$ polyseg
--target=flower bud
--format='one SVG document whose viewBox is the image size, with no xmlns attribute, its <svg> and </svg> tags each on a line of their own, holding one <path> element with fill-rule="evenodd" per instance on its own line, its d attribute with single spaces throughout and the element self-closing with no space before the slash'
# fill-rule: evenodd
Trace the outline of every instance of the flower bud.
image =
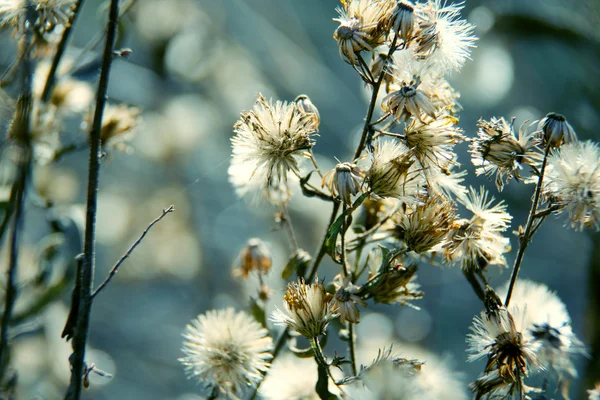
<svg viewBox="0 0 600 400">
<path fill-rule="evenodd" d="M 270 251 L 265 242 L 258 238 L 253 238 L 248 241 L 247 246 L 239 253 L 237 264 L 237 269 L 233 271 L 235 276 L 240 276 L 247 278 L 252 271 L 256 271 L 260 274 L 267 274 L 272 266 L 272 260 Z"/>
<path fill-rule="evenodd" d="M 550 112 L 540 122 L 537 128 L 543 132 L 543 143 L 548 146 L 555 147 L 559 147 L 563 144 L 569 143 L 577 141 L 577 137 L 575 131 L 564 116 L 560 114 Z"/>
</svg>

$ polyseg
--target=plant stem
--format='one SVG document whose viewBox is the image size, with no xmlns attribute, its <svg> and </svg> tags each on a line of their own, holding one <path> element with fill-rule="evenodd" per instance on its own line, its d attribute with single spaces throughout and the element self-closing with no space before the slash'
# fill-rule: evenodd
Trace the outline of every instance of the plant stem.
<svg viewBox="0 0 600 400">
<path fill-rule="evenodd" d="M 341 242 L 341 257 L 342 269 L 344 277 L 348 277 L 349 275 L 348 269 L 346 263 L 345 236 L 347 228 L 347 224 L 346 213 L 347 207 L 346 203 L 343 203 L 342 210 L 343 219 L 342 219 Z"/>
<path fill-rule="evenodd" d="M 72 343 L 73 353 L 71 360 L 71 375 L 70 384 L 65 396 L 65 400 L 79 400 L 81 396 L 82 383 L 85 367 L 85 350 L 89 328 L 92 303 L 92 293 L 95 262 L 95 255 L 97 200 L 99 181 L 102 119 L 106 100 L 114 47 L 117 31 L 119 11 L 119 0 L 111 0 L 106 41 L 103 56 L 93 121 L 90 133 L 90 151 L 86 214 L 86 223 L 84 243 L 84 253 L 77 281 L 79 288 L 79 303 L 75 329 Z"/>
<path fill-rule="evenodd" d="M 327 371 L 327 374 L 334 384 L 337 386 L 337 384 L 334 378 L 331 373 L 330 367 L 326 360 L 319 342 L 318 338 L 314 338 L 309 340 L 312 348 L 314 352 L 314 357 L 317 363 Z"/>
<path fill-rule="evenodd" d="M 380 87 L 386 72 L 384 67 L 381 72 L 377 80 L 373 85 L 372 90 L 372 94 L 367 113 L 365 118 L 365 122 L 359 144 L 357 148 L 354 156 L 354 160 L 358 159 L 362 153 L 366 144 L 371 128 L 371 119 L 372 119 Z M 387 57 L 390 58 L 394 53 L 398 36 L 396 32 L 389 51 Z"/>
<path fill-rule="evenodd" d="M 9 327 L 15 303 L 18 295 L 17 282 L 17 272 L 19 253 L 19 244 L 24 222 L 25 206 L 29 176 L 32 166 L 32 148 L 30 134 L 30 112 L 32 105 L 32 82 L 33 70 L 31 54 L 28 50 L 33 40 L 31 27 L 34 19 L 32 2 L 26 1 L 26 18 L 23 38 L 20 44 L 21 50 L 25 52 L 22 62 L 22 90 L 18 100 L 13 124 L 11 129 L 20 152 L 17 181 L 12 186 L 10 199 L 14 202 L 11 210 L 6 212 L 5 219 L 7 225 L 10 218 L 10 213 L 14 212 L 14 219 L 9 244 L 9 259 L 6 283 L 6 294 L 4 308 L 0 326 L 0 384 L 4 380 L 9 361 Z"/>
<path fill-rule="evenodd" d="M 126 252 L 111 269 L 107 277 L 92 294 L 92 300 L 104 289 L 116 274 L 119 268 L 122 264 L 132 253 L 135 249 L 142 241 L 147 234 L 153 226 L 161 220 L 168 214 L 176 210 L 173 205 L 172 205 L 167 208 L 163 210 L 161 215 L 154 219 L 147 227 L 140 236 L 130 247 Z"/>
<path fill-rule="evenodd" d="M 348 322 L 349 340 L 349 341 L 348 345 L 352 371 L 353 376 L 357 376 L 357 371 L 355 351 L 355 340 L 354 325 L 352 322 Z"/>
<path fill-rule="evenodd" d="M 50 98 L 57 79 L 56 75 L 61 60 L 66 50 L 70 36 L 73 30 L 79 14 L 85 0 L 76 0 L 76 1 L 73 7 L 73 13 L 67 26 L 65 26 L 62 36 L 58 44 L 48 75 L 41 98 L 42 102 L 48 102 Z"/>
<path fill-rule="evenodd" d="M 290 242 L 290 246 L 292 251 L 292 253 L 296 253 L 299 247 L 298 246 L 296 237 L 292 222 L 286 204 L 282 205 L 281 216 L 282 221 L 286 229 L 287 234 Z"/>
<path fill-rule="evenodd" d="M 508 307 L 515 284 L 517 279 L 524 255 L 525 251 L 529 244 L 532 238 L 532 229 L 536 216 L 537 208 L 539 203 L 547 161 L 550 149 L 551 146 L 547 145 L 545 149 L 544 156 L 537 184 L 535 190 L 534 198 L 532 204 L 528 217 L 525 230 L 519 238 L 519 248 L 515 260 L 511 277 L 505 302 L 504 303 L 505 307 Z"/>
</svg>

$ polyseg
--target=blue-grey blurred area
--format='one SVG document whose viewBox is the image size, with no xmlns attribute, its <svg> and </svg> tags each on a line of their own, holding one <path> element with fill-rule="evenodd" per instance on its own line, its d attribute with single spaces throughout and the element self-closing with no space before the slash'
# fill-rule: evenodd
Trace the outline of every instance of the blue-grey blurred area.
<svg viewBox="0 0 600 400">
<path fill-rule="evenodd" d="M 142 107 L 144 120 L 131 144 L 133 153 L 109 152 L 103 162 L 100 182 L 96 282 L 102 281 L 110 268 L 161 210 L 174 203 L 176 211 L 157 224 L 94 303 L 88 360 L 115 376 L 110 380 L 94 377 L 84 399 L 204 399 L 201 384 L 187 379 L 177 358 L 181 357 L 182 330 L 191 319 L 208 309 L 232 306 L 243 310 L 257 291 L 257 282 L 232 278 L 232 263 L 249 238 L 258 236 L 270 243 L 275 263 L 269 282 L 274 290 L 268 312 L 281 304 L 283 282 L 279 276 L 290 252 L 284 231 L 276 226 L 271 206 L 252 206 L 238 199 L 228 181 L 231 130 L 241 111 L 250 109 L 258 93 L 288 101 L 305 92 L 319 109 L 322 120 L 315 151 L 323 169 L 331 168 L 336 162 L 350 160 L 358 141 L 369 96 L 355 71 L 340 58 L 333 34 L 338 0 L 138 0 L 123 19 L 117 46 L 134 50 L 128 58 L 115 60 L 109 90 L 109 101 Z M 477 119 L 495 116 L 516 117 L 517 122 L 540 119 L 549 111 L 565 114 L 581 139 L 600 140 L 600 3 L 596 1 L 521 0 L 491 1 L 468 0 L 463 14 L 477 27 L 478 42 L 471 61 L 449 79 L 461 94 L 460 125 L 469 137 L 475 136 Z M 416 303 L 421 311 L 398 306 L 370 306 L 361 313 L 369 322 L 358 327 L 367 337 L 375 332 L 396 343 L 396 352 L 402 356 L 402 343 L 415 344 L 451 357 L 455 368 L 464 372 L 468 383 L 483 370 L 483 362 L 466 363 L 465 336 L 473 318 L 483 307 L 459 270 L 422 265 L 418 276 L 426 296 Z M 599 234 L 566 229 L 564 218 L 550 218 L 544 224 L 528 250 L 520 276 L 546 283 L 567 305 L 575 332 L 589 347 L 597 333 L 599 280 L 592 280 L 591 266 L 599 270 Z M 67 384 L 70 345 L 59 339 L 71 296 L 68 292 L 39 317 L 44 327 L 41 333 L 18 338 L 13 361 L 19 372 L 20 398 L 61 399 Z M 56 204 L 83 218 L 86 184 L 86 151 L 68 155 L 57 163 L 36 169 L 36 188 Z M 289 206 L 300 246 L 312 253 L 323 233 L 330 213 L 329 204 L 297 195 Z M 533 187 L 512 182 L 498 195 L 491 181 L 474 175 L 465 143 L 457 147 L 461 164 L 469 171 L 468 182 L 475 186 L 484 185 L 507 202 L 514 218 L 512 230 L 525 223 Z M 66 58 L 74 60 L 102 29 L 106 16 L 104 2 L 88 0 L 85 5 Z M 35 258 L 36 245 L 47 232 L 46 214 L 32 204 L 25 225 L 27 231 L 23 264 Z M 577 356 L 580 379 L 571 384 L 571 398 L 583 398 L 583 391 L 599 379 L 600 367 L 588 373 L 588 358 Z M 9 32 L 3 32 L 0 60 L 6 67 L 15 56 Z M 510 270 L 490 270 L 491 284 L 498 286 L 509 280 Z M 318 276 L 330 281 L 337 272 L 327 261 Z M 83 55 L 93 65 L 102 45 Z M 95 81 L 94 67 L 81 73 L 81 78 Z M 518 243 L 511 234 L 510 266 Z M 345 349 L 333 339 L 331 351 Z"/>
</svg>

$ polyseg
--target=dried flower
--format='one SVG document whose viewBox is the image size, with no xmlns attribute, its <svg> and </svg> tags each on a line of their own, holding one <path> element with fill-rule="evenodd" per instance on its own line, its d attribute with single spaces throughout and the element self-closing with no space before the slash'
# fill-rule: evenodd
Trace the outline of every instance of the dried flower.
<svg viewBox="0 0 600 400">
<path fill-rule="evenodd" d="M 295 102 L 298 109 L 300 113 L 307 115 L 312 119 L 315 131 L 317 131 L 320 124 L 320 114 L 316 106 L 315 106 L 307 95 L 302 94 L 296 97 Z"/>
<path fill-rule="evenodd" d="M 67 26 L 69 22 L 73 9 L 75 0 L 32 0 L 31 2 L 34 21 L 34 28 L 36 32 L 41 35 L 53 31 L 56 26 L 60 25 Z M 0 25 L 11 25 L 15 30 L 15 32 L 22 32 L 27 12 L 27 0 L 0 0 Z"/>
<path fill-rule="evenodd" d="M 466 197 L 458 199 L 474 215 L 469 219 L 456 219 L 448 235 L 449 243 L 444 246 L 444 252 L 447 261 L 455 264 L 460 262 L 463 268 L 484 268 L 488 265 L 496 265 L 507 266 L 503 254 L 510 251 L 510 243 L 508 238 L 503 237 L 501 233 L 507 229 L 512 218 L 506 211 L 506 206 L 502 201 L 493 206 L 494 198 L 488 199 L 488 192 L 482 187 L 478 193 L 471 187 Z"/>
<path fill-rule="evenodd" d="M 386 249 L 382 248 L 374 250 L 370 253 L 369 258 L 370 263 L 369 280 L 363 287 L 361 291 L 365 298 L 373 298 L 375 302 L 387 304 L 397 303 L 401 305 L 409 305 L 411 300 L 419 299 L 424 295 L 420 290 L 420 286 L 416 281 L 417 265 L 412 265 L 404 266 L 402 262 L 391 252 Z"/>
<path fill-rule="evenodd" d="M 408 249 L 420 254 L 430 251 L 434 251 L 447 242 L 447 235 L 456 217 L 454 205 L 444 197 L 437 195 L 430 195 L 423 205 L 419 205 L 414 212 L 406 212 L 398 211 L 392 215 L 392 219 L 394 222 L 394 235 L 406 245 Z"/>
<path fill-rule="evenodd" d="M 418 88 L 421 81 L 417 77 L 408 83 L 403 81 L 401 87 L 397 90 L 392 92 L 385 97 L 382 102 L 382 110 L 386 113 L 393 114 L 397 121 L 401 122 L 407 120 L 412 117 L 423 121 L 423 114 L 435 119 L 436 108 L 426 93 Z"/>
<path fill-rule="evenodd" d="M 467 360 L 472 361 L 487 357 L 487 362 L 484 372 L 471 387 L 475 393 L 475 398 L 480 399 L 485 396 L 490 399 L 521 393 L 525 393 L 528 389 L 523 382 L 523 378 L 527 376 L 530 371 L 538 365 L 535 354 L 537 345 L 524 337 L 522 328 L 506 309 L 501 308 L 490 313 L 483 312 L 474 318 L 471 328 L 472 333 L 467 336 L 468 350 L 471 354 Z"/>
<path fill-rule="evenodd" d="M 357 54 L 364 50 L 374 53 L 374 48 L 384 43 L 390 28 L 390 21 L 391 13 L 395 4 L 386 0 L 377 1 L 369 0 L 349 0 L 344 2 L 343 6 L 336 9 L 340 17 L 333 20 L 339 22 L 340 26 L 335 30 L 334 37 L 338 43 L 340 55 L 345 61 L 351 64 L 358 64 L 358 59 Z"/>
<path fill-rule="evenodd" d="M 438 115 L 432 122 L 425 123 L 417 119 L 412 119 L 409 124 L 405 127 L 404 134 L 406 144 L 423 167 L 428 168 L 436 167 L 442 169 L 447 169 L 454 161 L 455 155 L 453 151 L 453 146 L 465 140 L 462 130 L 457 126 L 458 120 L 454 117 L 447 115 Z"/>
<path fill-rule="evenodd" d="M 292 282 L 287 285 L 286 293 L 284 296 L 284 304 L 285 312 L 277 309 L 272 313 L 271 320 L 278 325 L 287 325 L 293 330 L 306 337 L 312 339 L 324 334 L 329 321 L 334 318 L 336 314 L 331 301 L 332 296 L 326 292 L 322 283 L 317 280 L 312 284 L 306 284 L 302 278 L 299 282 Z"/>
<path fill-rule="evenodd" d="M 314 114 L 307 114 L 299 110 L 297 104 L 277 101 L 274 105 L 260 94 L 252 111 L 242 113 L 241 118 L 234 126 L 235 136 L 232 140 L 233 157 L 229 171 L 230 179 L 235 186 L 239 195 L 243 196 L 260 188 L 272 200 L 281 201 L 281 198 L 275 198 L 271 197 L 271 191 L 286 192 L 289 172 L 299 173 L 299 157 L 315 144 L 311 136 L 315 134 Z"/>
<path fill-rule="evenodd" d="M 412 157 L 412 153 L 408 150 L 399 142 L 390 140 L 378 140 L 372 154 L 372 164 L 366 175 L 366 182 L 370 185 L 371 192 L 381 197 L 393 197 L 408 201 L 415 201 L 417 196 L 420 192 L 423 181 L 421 176 L 414 165 L 414 160 Z"/>
<path fill-rule="evenodd" d="M 498 190 L 502 191 L 504 184 L 513 177 L 520 179 L 519 171 L 523 165 L 537 165 L 540 157 L 538 145 L 539 144 L 538 131 L 530 129 L 536 122 L 532 123 L 526 127 L 525 123 L 520 127 L 517 140 L 514 133 L 513 122 L 509 125 L 504 118 L 494 118 L 489 121 L 479 120 L 478 125 L 479 129 L 477 138 L 473 140 L 470 150 L 473 164 L 477 167 L 476 171 L 477 175 L 485 174 L 490 178 L 495 172 L 496 176 L 495 184 Z"/>
<path fill-rule="evenodd" d="M 358 294 L 361 288 L 351 283 L 348 277 L 344 278 L 338 275 L 334 281 L 334 285 L 336 290 L 332 300 L 332 308 L 337 312 L 340 322 L 344 324 L 347 322 L 355 323 L 359 323 L 360 311 L 357 304 L 361 304 L 364 308 L 367 304 L 362 300 Z"/>
<path fill-rule="evenodd" d="M 258 238 L 251 238 L 248 242 L 246 247 L 239 254 L 237 262 L 238 268 L 234 270 L 234 276 L 241 276 L 247 278 L 252 271 L 255 271 L 259 274 L 267 275 L 270 270 L 272 265 L 272 260 L 271 253 L 265 242 Z"/>
<path fill-rule="evenodd" d="M 549 155 L 544 184 L 544 192 L 551 202 L 562 207 L 558 212 L 567 211 L 571 222 L 571 226 L 581 230 L 585 227 L 594 227 L 599 228 L 600 220 L 600 149 L 596 143 L 590 141 L 567 143 Z"/>
<path fill-rule="evenodd" d="M 545 146 L 559 147 L 563 144 L 577 142 L 577 137 L 575 131 L 563 115 L 556 113 L 549 113 L 538 123 L 538 130 L 541 130 L 543 134 L 543 142 Z"/>
<path fill-rule="evenodd" d="M 190 378 L 196 378 L 210 387 L 215 386 L 226 395 L 233 398 L 245 387 L 254 385 L 262 379 L 262 375 L 268 368 L 273 343 L 266 330 L 249 315 L 243 312 L 237 312 L 232 308 L 222 310 L 213 310 L 199 316 L 188 325 L 183 334 L 185 339 L 182 350 L 186 355 L 178 360 L 183 363 Z"/>
<path fill-rule="evenodd" d="M 128 144 L 141 120 L 141 111 L 138 107 L 133 107 L 123 104 L 118 105 L 110 105 L 106 106 L 103 114 L 101 130 L 101 142 L 103 146 L 110 146 L 119 150 L 124 151 L 128 151 Z M 86 116 L 84 123 L 86 128 L 92 125 L 93 111 Z"/>
<path fill-rule="evenodd" d="M 472 33 L 475 27 L 459 17 L 464 3 L 448 5 L 443 0 L 429 0 L 428 2 L 419 4 L 416 10 L 418 17 L 419 32 L 417 34 L 417 55 L 421 58 L 428 58 L 430 62 L 436 66 L 440 75 L 453 70 L 460 70 L 465 61 L 470 58 L 471 49 L 475 47 L 476 36 Z"/>
<path fill-rule="evenodd" d="M 577 377 L 577 372 L 571 360 L 571 356 L 578 353 L 585 354 L 584 346 L 572 331 L 571 321 L 565 305 L 560 299 L 555 292 L 551 292 L 546 285 L 520 279 L 514 286 L 508 310 L 515 319 L 522 322 L 524 336 L 535 345 L 536 356 L 540 365 L 546 369 L 550 369 L 556 372 L 561 380 L 567 375 L 571 377 Z M 502 298 L 506 296 L 508 285 L 505 285 L 498 293 Z"/>
<path fill-rule="evenodd" d="M 322 185 L 327 186 L 334 196 L 338 196 L 347 204 L 352 204 L 352 197 L 360 192 L 360 188 L 362 185 L 362 179 L 364 175 L 363 171 L 354 163 L 338 163 L 335 168 L 327 173 L 323 178 Z"/>
<path fill-rule="evenodd" d="M 392 13 L 392 24 L 399 37 L 405 44 L 409 43 L 413 39 L 416 25 L 415 8 L 409 1 L 398 0 L 395 8 Z"/>
</svg>

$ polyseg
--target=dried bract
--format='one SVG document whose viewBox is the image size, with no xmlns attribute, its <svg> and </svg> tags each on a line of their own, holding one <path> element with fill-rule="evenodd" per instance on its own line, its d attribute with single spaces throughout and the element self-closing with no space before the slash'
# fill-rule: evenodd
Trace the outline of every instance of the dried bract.
<svg viewBox="0 0 600 400">
<path fill-rule="evenodd" d="M 351 322 L 352 323 L 359 323 L 360 311 L 357 304 L 361 304 L 364 308 L 367 304 L 362 300 L 358 294 L 361 288 L 351 283 L 348 277 L 344 278 L 338 275 L 334 281 L 334 285 L 336 290 L 332 300 L 332 307 L 337 313 L 341 323 Z"/>
<path fill-rule="evenodd" d="M 434 119 L 437 109 L 425 92 L 419 89 L 420 80 L 418 78 L 407 83 L 403 81 L 402 85 L 399 89 L 388 94 L 382 101 L 382 110 L 386 113 L 393 114 L 398 122 L 402 122 L 407 120 L 411 117 L 424 121 L 425 115 Z"/>
</svg>

